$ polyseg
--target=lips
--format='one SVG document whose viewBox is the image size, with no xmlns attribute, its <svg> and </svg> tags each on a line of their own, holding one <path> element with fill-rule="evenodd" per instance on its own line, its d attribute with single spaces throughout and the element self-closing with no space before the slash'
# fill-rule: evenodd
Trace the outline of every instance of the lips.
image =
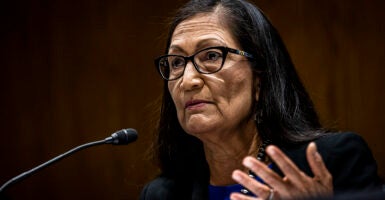
<svg viewBox="0 0 385 200">
<path fill-rule="evenodd" d="M 210 103 L 210 102 L 203 100 L 189 100 L 191 101 L 187 101 L 185 105 L 185 107 L 186 109 L 191 108 L 199 107 L 204 105 L 208 103 Z"/>
</svg>

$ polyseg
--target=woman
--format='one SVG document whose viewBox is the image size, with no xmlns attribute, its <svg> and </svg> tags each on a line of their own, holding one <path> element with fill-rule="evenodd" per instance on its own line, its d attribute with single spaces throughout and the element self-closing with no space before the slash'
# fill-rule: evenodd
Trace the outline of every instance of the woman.
<svg viewBox="0 0 385 200">
<path fill-rule="evenodd" d="M 158 132 L 154 147 L 155 155 L 159 162 L 162 174 L 143 189 L 140 199 L 280 199 L 325 196 L 330 196 L 340 191 L 375 188 L 379 185 L 376 172 L 376 164 L 366 144 L 359 136 L 350 133 L 336 134 L 325 132 L 320 124 L 312 103 L 299 78 L 283 43 L 278 33 L 258 8 L 244 0 L 193 0 L 180 9 L 171 25 L 166 48 L 166 55 L 155 60 L 156 67 L 165 81 L 164 93 Z"/>
</svg>

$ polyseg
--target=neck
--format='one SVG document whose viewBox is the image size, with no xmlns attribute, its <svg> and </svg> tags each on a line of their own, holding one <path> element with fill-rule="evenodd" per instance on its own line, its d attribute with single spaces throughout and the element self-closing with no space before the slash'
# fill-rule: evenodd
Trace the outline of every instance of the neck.
<svg viewBox="0 0 385 200">
<path fill-rule="evenodd" d="M 256 130 L 252 131 L 243 133 L 230 134 L 233 136 L 231 137 L 222 139 L 219 141 L 209 143 L 209 142 L 204 143 L 204 147 L 206 159 L 208 163 L 210 171 L 210 184 L 215 185 L 226 185 L 235 184 L 235 182 L 231 177 L 232 172 L 236 169 L 243 169 L 246 173 L 247 169 L 243 167 L 242 162 L 243 158 L 249 155 L 256 155 L 258 147 L 257 136 Z"/>
</svg>

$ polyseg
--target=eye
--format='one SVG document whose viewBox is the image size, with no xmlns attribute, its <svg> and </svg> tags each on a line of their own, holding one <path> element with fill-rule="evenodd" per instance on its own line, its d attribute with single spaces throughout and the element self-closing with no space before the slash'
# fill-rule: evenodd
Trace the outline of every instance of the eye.
<svg viewBox="0 0 385 200">
<path fill-rule="evenodd" d="M 216 61 L 222 57 L 222 54 L 219 52 L 214 51 L 210 51 L 206 53 L 206 60 Z"/>
<path fill-rule="evenodd" d="M 166 67 L 170 66 L 169 65 L 169 64 L 168 60 L 163 58 L 163 60 L 162 58 L 159 62 L 159 66 Z"/>
<path fill-rule="evenodd" d="M 185 60 L 181 57 L 173 57 L 171 61 L 172 67 L 173 68 L 183 68 L 185 64 Z"/>
</svg>

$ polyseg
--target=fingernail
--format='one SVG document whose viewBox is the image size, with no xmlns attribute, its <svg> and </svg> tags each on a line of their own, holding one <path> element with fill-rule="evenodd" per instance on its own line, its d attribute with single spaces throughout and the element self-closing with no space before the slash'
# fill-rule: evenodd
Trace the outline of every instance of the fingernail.
<svg viewBox="0 0 385 200">
<path fill-rule="evenodd" d="M 317 144 L 316 146 L 315 142 L 311 142 L 310 145 L 315 146 L 313 147 L 316 152 L 317 150 Z"/>
<path fill-rule="evenodd" d="M 231 195 L 230 200 L 239 200 L 241 199 L 237 197 L 239 196 L 232 196 Z"/>
<path fill-rule="evenodd" d="M 273 147 L 268 147 L 266 150 L 266 152 L 270 154 L 271 155 L 277 154 L 276 153 L 276 152 Z"/>
<path fill-rule="evenodd" d="M 232 193 L 230 197 L 230 200 L 240 200 L 240 199 L 237 195 L 237 194 Z"/>
<path fill-rule="evenodd" d="M 236 181 L 239 182 L 243 179 L 242 178 L 237 172 L 233 172 L 232 174 L 232 178 Z"/>
<path fill-rule="evenodd" d="M 318 162 L 320 162 L 322 159 L 319 153 L 318 152 L 316 144 L 313 142 L 312 142 L 308 145 L 310 146 L 311 144 L 311 148 L 312 147 L 314 151 L 313 152 L 314 159 Z"/>
<path fill-rule="evenodd" d="M 245 158 L 243 161 L 243 163 L 246 167 L 251 168 L 252 168 L 253 164 L 251 160 L 249 159 L 251 158 Z"/>
</svg>

